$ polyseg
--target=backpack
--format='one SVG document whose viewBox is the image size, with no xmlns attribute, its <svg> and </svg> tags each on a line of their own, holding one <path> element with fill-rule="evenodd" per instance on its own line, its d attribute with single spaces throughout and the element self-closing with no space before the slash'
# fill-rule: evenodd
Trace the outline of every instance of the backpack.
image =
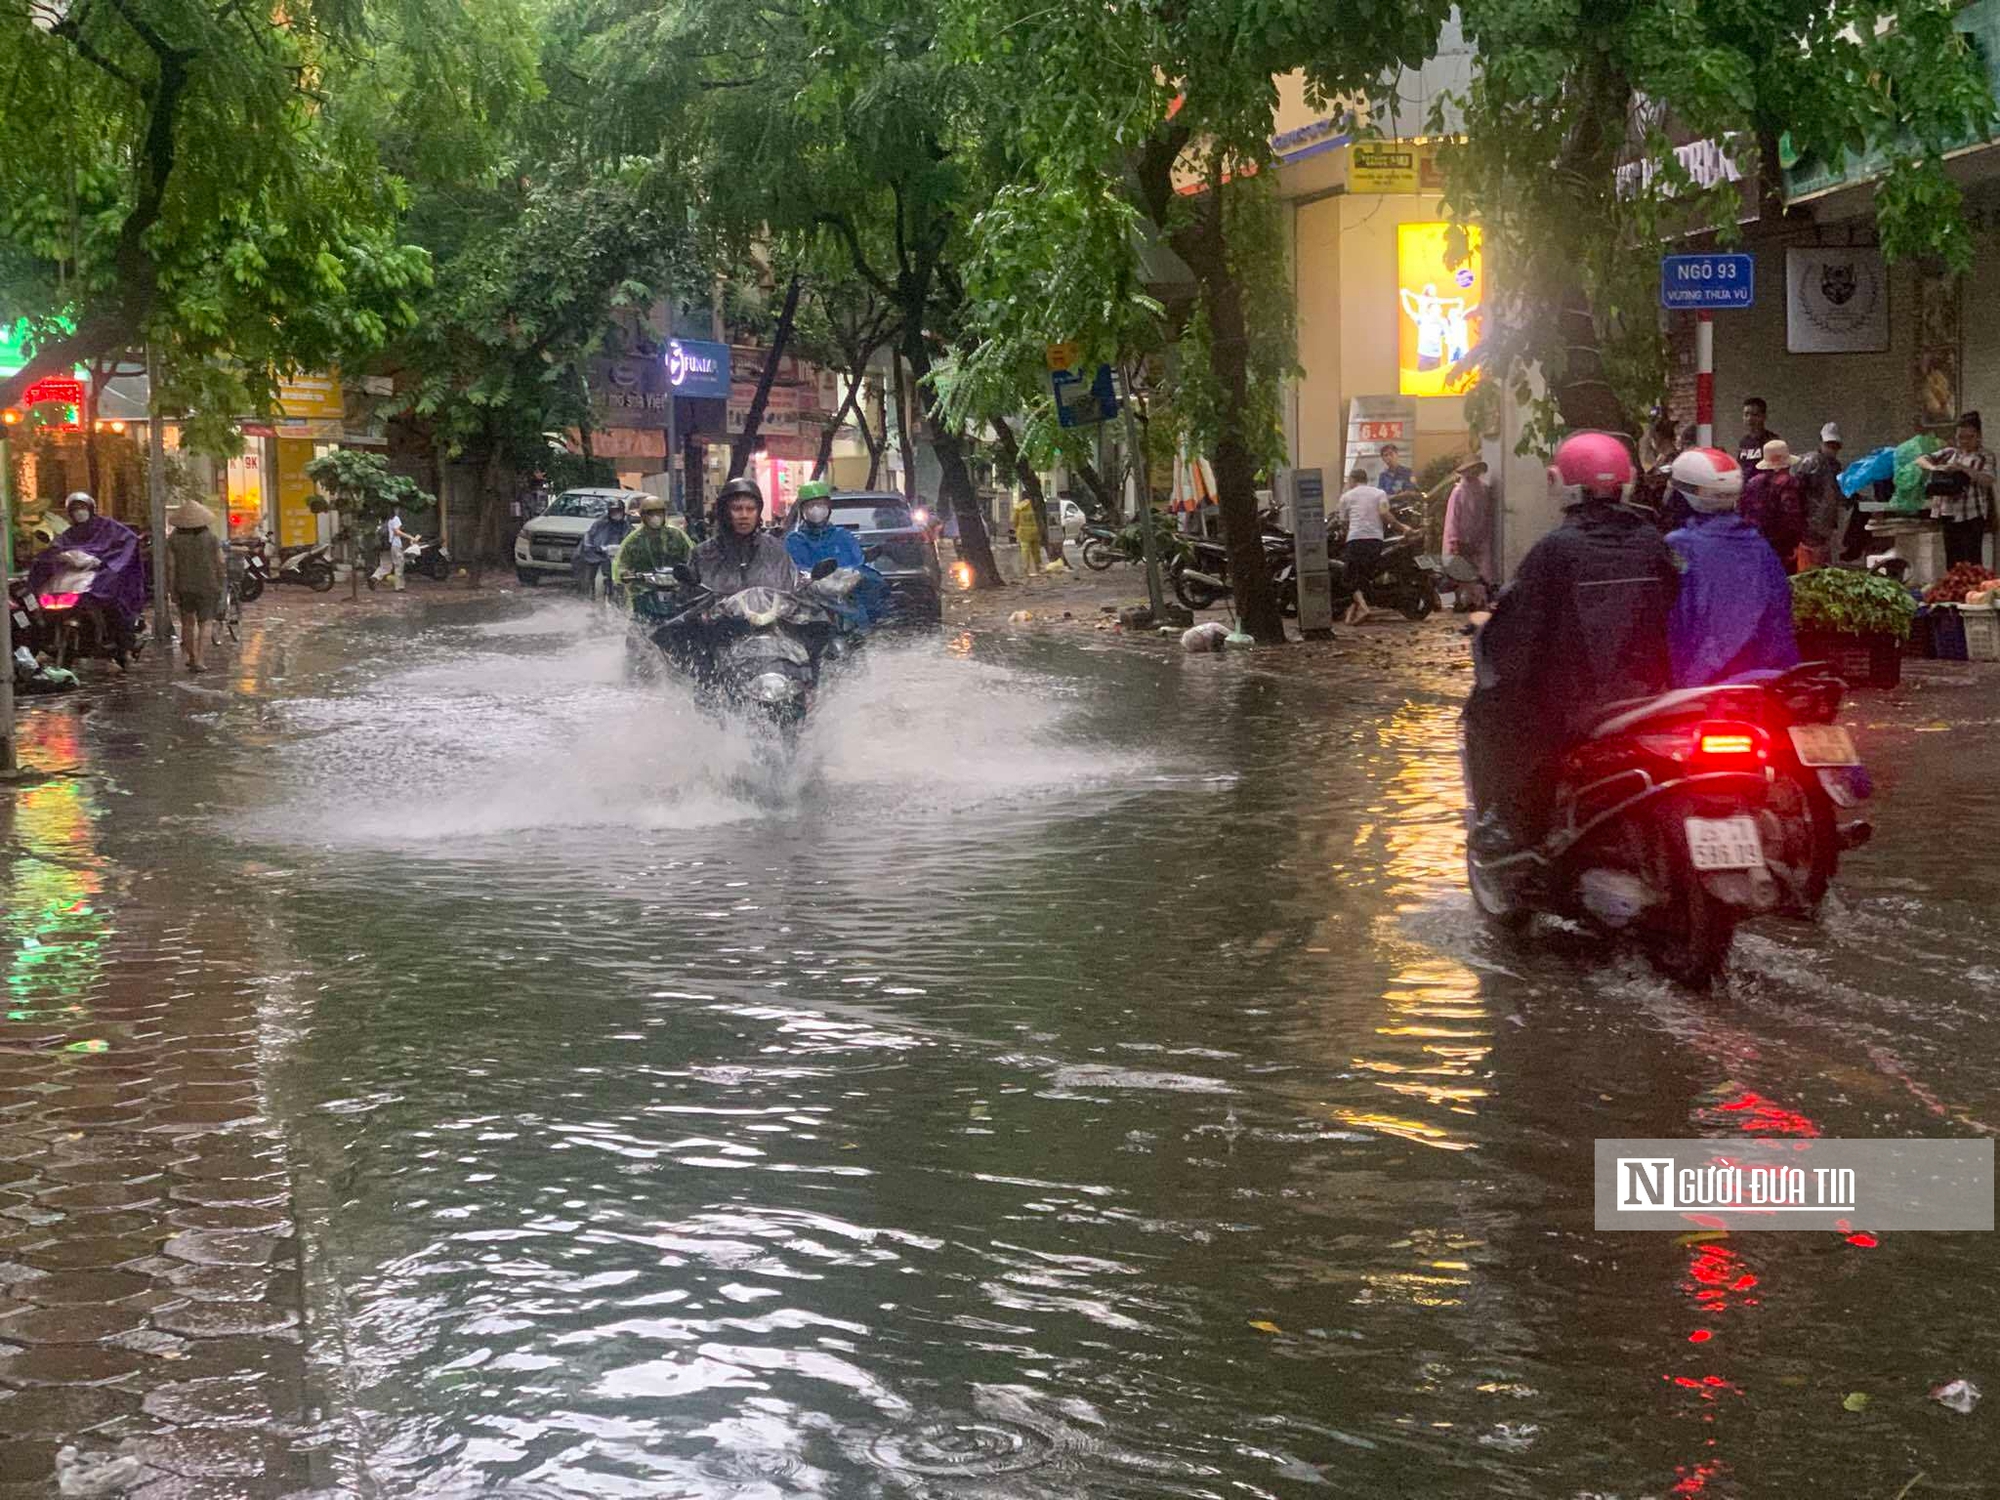
<svg viewBox="0 0 2000 1500">
<path fill-rule="evenodd" d="M 378 546 L 385 549 L 391 546 L 391 533 L 389 524 L 386 519 L 378 528 L 377 537 Z"/>
</svg>

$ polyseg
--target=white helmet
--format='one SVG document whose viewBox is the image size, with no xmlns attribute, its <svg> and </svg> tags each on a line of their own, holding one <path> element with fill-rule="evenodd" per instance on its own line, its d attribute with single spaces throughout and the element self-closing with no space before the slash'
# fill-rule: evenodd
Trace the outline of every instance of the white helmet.
<svg viewBox="0 0 2000 1500">
<path fill-rule="evenodd" d="M 1731 454 L 1713 447 L 1685 449 L 1672 463 L 1670 475 L 1673 488 L 1683 496 L 1693 510 L 1703 513 L 1719 513 L 1737 508 L 1743 486 L 1743 474 L 1737 459 Z"/>
</svg>

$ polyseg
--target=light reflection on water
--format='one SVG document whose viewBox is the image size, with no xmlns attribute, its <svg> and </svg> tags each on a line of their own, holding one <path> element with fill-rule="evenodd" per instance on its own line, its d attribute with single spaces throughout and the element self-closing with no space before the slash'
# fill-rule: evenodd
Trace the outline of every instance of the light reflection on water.
<svg viewBox="0 0 2000 1500">
<path fill-rule="evenodd" d="M 829 694 L 797 760 L 658 691 L 624 685 L 617 644 L 556 605 L 390 640 L 365 674 L 302 663 L 295 695 L 260 706 L 269 737 L 229 832 L 270 867 L 245 894 L 277 912 L 303 1001 L 281 1091 L 296 1151 L 337 1203 L 315 1232 L 338 1287 L 348 1395 L 336 1414 L 342 1477 L 383 1495 L 793 1495 L 1648 1494 L 1725 1481 L 1753 1438 L 1797 1493 L 1895 1492 L 1907 1452 L 1938 1473 L 1979 1473 L 1955 1433 L 1885 1399 L 1865 1441 L 1793 1375 L 1804 1337 L 1834 1378 L 1888 1388 L 1975 1357 L 1994 1320 L 1962 1305 L 1977 1253 L 1958 1241 L 1860 1251 L 1803 1237 L 1729 1248 L 1728 1269 L 1786 1289 L 1720 1363 L 1690 1363 L 1689 1319 L 1721 1258 L 1658 1237 L 1591 1234 L 1587 1166 L 1594 1136 L 1722 1132 L 1715 1105 L 1751 1096 L 1861 1135 L 1905 1126 L 1923 1091 L 1993 1118 L 1992 1049 L 1946 1048 L 1915 1006 L 1886 1040 L 1868 1007 L 1899 990 L 1863 976 L 1830 1000 L 1811 976 L 1862 967 L 1842 938 L 1757 937 L 1733 995 L 1699 1004 L 1568 939 L 1514 953 L 1475 930 L 1463 901 L 1452 679 L 1386 678 L 961 638 L 881 654 Z M 1871 897 L 1853 927 L 1902 926 L 1908 963 L 1986 943 L 1990 920 L 1918 909 L 1886 924 Z M 1672 1377 L 1720 1373 L 1742 1396 L 1688 1402 L 1688 1440 Z"/>
</svg>

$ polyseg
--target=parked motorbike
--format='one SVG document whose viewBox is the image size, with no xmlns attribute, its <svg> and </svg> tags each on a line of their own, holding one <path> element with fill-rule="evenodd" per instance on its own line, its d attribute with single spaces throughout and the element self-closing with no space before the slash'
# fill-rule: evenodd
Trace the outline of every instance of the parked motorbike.
<svg viewBox="0 0 2000 1500">
<path fill-rule="evenodd" d="M 1168 565 L 1168 576 L 1177 600 L 1191 611 L 1208 608 L 1231 596 L 1228 550 L 1223 543 L 1204 539 L 1183 539 L 1183 548 Z M 1266 522 L 1261 533 L 1263 564 L 1289 614 L 1296 614 L 1296 582 L 1291 573 L 1296 564 L 1292 534 Z"/>
<path fill-rule="evenodd" d="M 445 582 L 451 577 L 452 559 L 439 540 L 416 536 L 405 542 L 404 563 L 406 574 L 420 574 L 438 582 Z"/>
<path fill-rule="evenodd" d="M 1423 539 L 1419 536 L 1396 536 L 1386 543 L 1371 577 L 1358 583 L 1370 607 L 1394 609 L 1413 622 L 1425 619 L 1439 607 L 1438 560 L 1422 553 Z M 1341 613 L 1352 602 L 1358 582 L 1349 578 L 1343 558 L 1336 553 L 1329 559 L 1335 613 Z M 1295 592 L 1291 601 L 1295 608 Z"/>
<path fill-rule="evenodd" d="M 823 663 L 851 651 L 855 635 L 845 601 L 865 577 L 860 569 L 837 570 L 829 559 L 816 568 L 811 582 L 793 594 L 759 586 L 721 597 L 699 585 L 684 564 L 665 574 L 646 574 L 635 580 L 635 626 L 674 670 L 693 682 L 700 698 L 712 708 L 761 718 L 789 737 L 801 727 L 815 699 Z"/>
<path fill-rule="evenodd" d="M 1486 857 L 1469 840 L 1468 881 L 1476 906 L 1491 923 L 1519 930 L 1539 911 L 1569 918 L 1607 935 L 1632 935 L 1661 973 L 1690 986 L 1705 987 L 1724 971 L 1738 923 L 1765 914 L 1815 920 L 1842 851 L 1860 846 L 1873 832 L 1866 820 L 1839 821 L 1870 796 L 1872 785 L 1848 731 L 1832 723 L 1845 687 L 1823 663 L 1809 663 L 1782 673 L 1612 705 L 1559 765 L 1551 831 L 1534 847 Z M 1468 827 L 1476 826 L 1480 812 L 1468 794 Z"/>
<path fill-rule="evenodd" d="M 27 585 L 23 575 L 9 579 L 7 589 L 7 604 L 12 616 L 12 640 L 16 647 L 27 647 L 33 655 L 52 651 L 54 643 L 52 632 L 41 608 L 38 594 Z"/>
<path fill-rule="evenodd" d="M 242 600 L 253 603 L 269 584 L 301 584 L 319 593 L 329 591 L 334 586 L 335 575 L 330 543 L 304 544 L 281 548 L 274 567 L 266 538 L 255 532 L 242 543 L 246 553 L 246 568 Z"/>
</svg>

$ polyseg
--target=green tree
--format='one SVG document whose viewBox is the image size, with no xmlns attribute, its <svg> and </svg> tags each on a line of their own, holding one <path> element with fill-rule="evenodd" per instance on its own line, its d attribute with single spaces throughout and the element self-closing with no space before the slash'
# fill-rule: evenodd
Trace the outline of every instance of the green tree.
<svg viewBox="0 0 2000 1500">
<path fill-rule="evenodd" d="M 351 592 L 357 598 L 363 556 L 376 529 L 400 506 L 431 508 L 436 500 L 407 477 L 390 473 L 386 458 L 368 451 L 338 449 L 307 462 L 303 471 L 321 491 L 309 503 L 314 512 L 336 511 L 341 524 L 337 539 L 344 543 L 350 570 Z"/>
<path fill-rule="evenodd" d="M 361 0 L 304 0 L 258 11 L 224 0 L 33 0 L 0 11 L 0 132 L 17 145 L 0 157 L 0 322 L 25 317 L 39 336 L 34 355 L 17 375 L 0 379 L 0 406 L 37 378 L 153 343 L 163 366 L 163 398 L 192 410 L 191 443 L 226 447 L 234 417 L 272 407 L 276 375 L 365 351 L 408 322 L 428 269 L 424 257 L 393 234 L 401 199 L 397 182 L 380 174 L 367 138 L 327 90 L 343 50 L 362 32 Z M 58 150 L 23 145 L 48 139 L 51 121 L 73 121 Z"/>
<path fill-rule="evenodd" d="M 1671 152 L 1676 132 L 1722 143 L 1747 177 L 1762 176 L 1761 213 L 1781 217 L 1780 140 L 1824 160 L 1882 148 L 1893 161 L 1875 195 L 1882 245 L 1891 259 L 1936 254 L 1962 270 L 1971 257 L 1957 186 L 1942 170 L 1944 152 L 1990 129 L 1995 107 L 1971 45 L 1951 28 L 1956 5 L 1929 0 L 1854 3 L 1850 0 L 1724 0 L 1692 6 L 1665 0 L 1463 0 L 1462 25 L 1481 62 L 1462 99 L 1464 141 L 1443 157 L 1451 206 L 1462 222 L 1478 222 L 1504 298 L 1487 320 L 1485 410 L 1504 397 L 1529 403 L 1531 371 L 1547 381 L 1528 440 L 1544 442 L 1564 428 L 1591 427 L 1637 433 L 1639 419 L 1665 388 L 1665 355 L 1657 306 L 1657 247 L 1698 230 L 1735 242 L 1742 201 L 1735 183 L 1698 187 Z"/>
<path fill-rule="evenodd" d="M 1066 201 L 1101 206 L 1116 197 L 1137 208 L 1147 222 L 1123 254 L 1142 258 L 1141 283 L 1168 292 L 1183 278 L 1191 283 L 1172 332 L 1187 330 L 1179 382 L 1181 419 L 1196 433 L 1211 432 L 1217 488 L 1239 619 L 1258 642 L 1285 640 L 1280 604 L 1264 572 L 1255 499 L 1257 470 L 1273 453 L 1278 390 L 1293 361 L 1274 194 L 1260 174 L 1267 164 L 1277 76 L 1303 68 L 1315 104 L 1364 90 L 1400 66 L 1430 55 L 1449 7 L 1445 0 L 1381 7 L 1368 0 L 1175 0 L 1155 5 L 1049 8 L 1034 0 L 946 0 L 953 51 L 977 71 L 1032 193 L 1022 210 L 1067 213 Z M 1180 266 L 1160 268 L 1167 249 Z"/>
</svg>

